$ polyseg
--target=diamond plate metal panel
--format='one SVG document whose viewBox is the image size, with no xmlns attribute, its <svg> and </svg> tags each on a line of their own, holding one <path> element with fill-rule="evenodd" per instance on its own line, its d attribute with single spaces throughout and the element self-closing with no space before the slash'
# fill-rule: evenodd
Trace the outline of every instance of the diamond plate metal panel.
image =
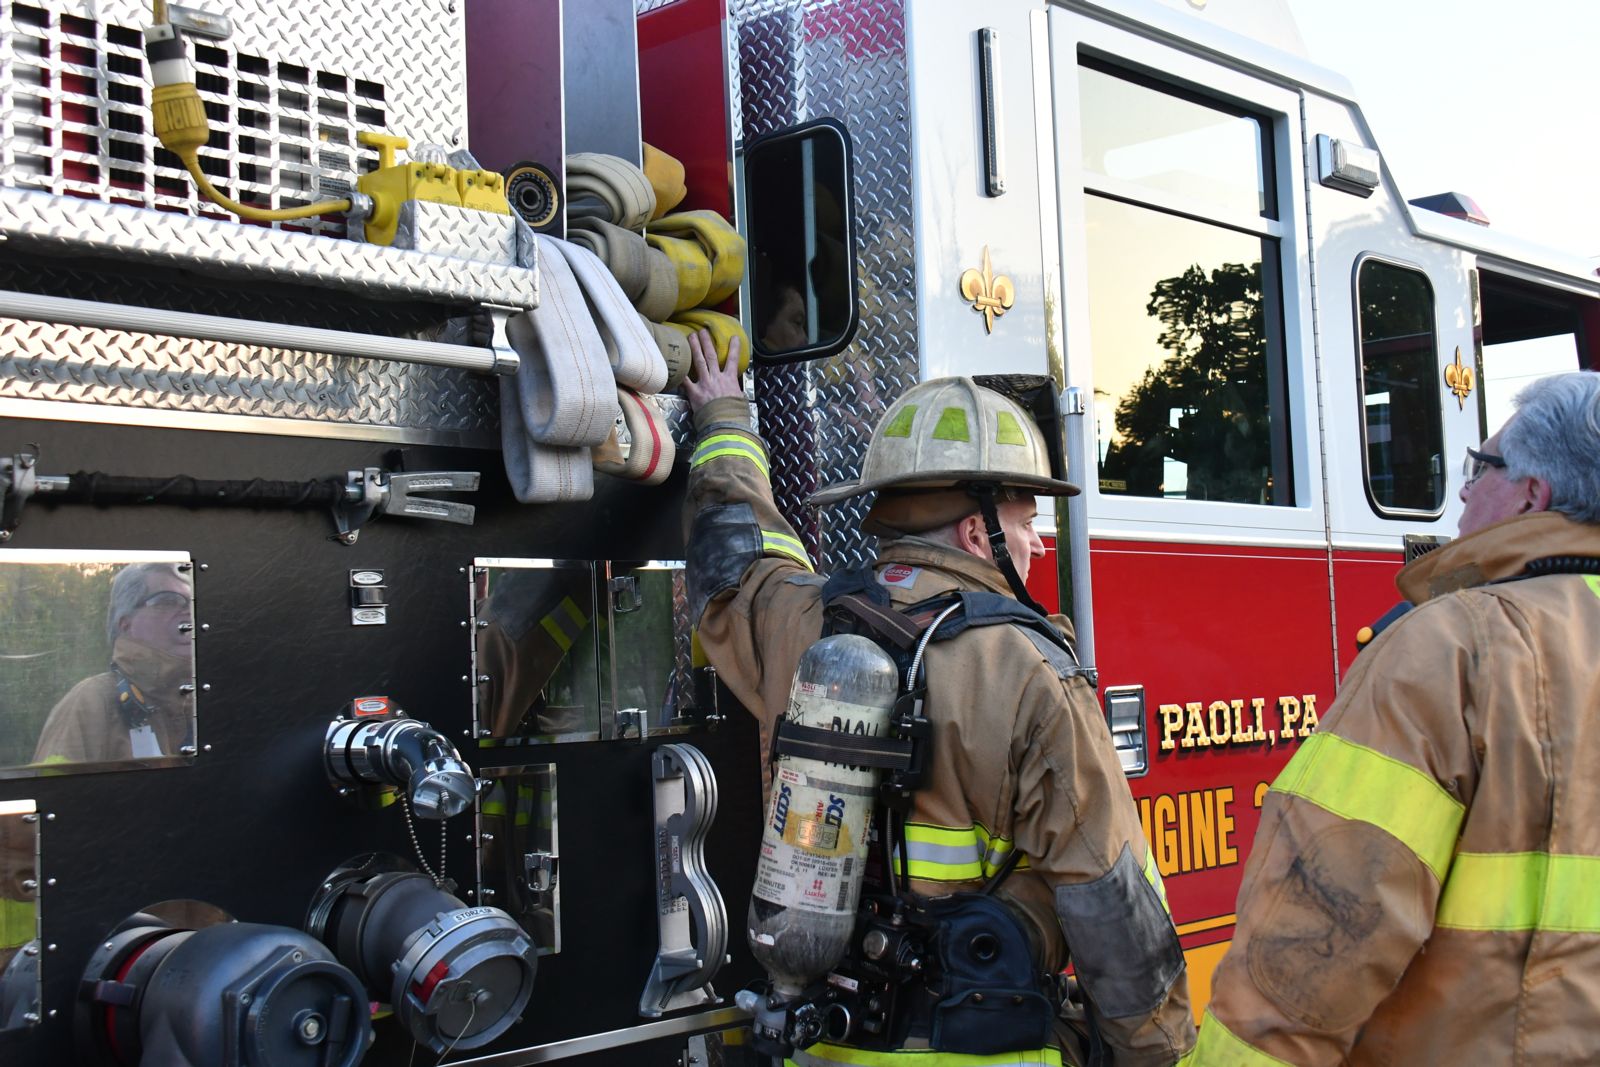
<svg viewBox="0 0 1600 1067">
<path fill-rule="evenodd" d="M 861 327 L 849 348 L 826 360 L 758 371 L 755 391 L 762 425 L 773 459 L 773 486 L 777 501 L 825 572 L 869 562 L 876 542 L 857 530 L 868 500 L 836 505 L 817 516 L 804 502 L 815 489 L 858 474 L 871 429 L 888 404 L 918 379 L 906 25 L 903 0 L 730 0 L 730 17 L 736 31 L 743 135 L 746 141 L 764 133 L 828 115 L 848 128 L 854 152 L 858 287 L 861 303 Z"/>
<path fill-rule="evenodd" d="M 504 215 L 423 201 L 408 201 L 401 206 L 394 244 L 398 248 L 450 256 L 464 256 L 479 263 L 515 263 L 518 249 L 518 217 L 511 214 Z"/>
<path fill-rule="evenodd" d="M 498 402 L 495 381 L 465 371 L 129 332 L 0 318 L 0 408 L 18 414 L 14 400 L 101 406 L 68 412 L 63 417 L 195 425 L 192 415 L 245 416 L 253 432 L 334 433 L 394 440 L 498 447 Z M 0 265 L 0 288 L 221 315 L 238 313 L 237 291 L 198 284 L 179 287 L 147 271 L 118 275 L 45 263 Z M 464 321 L 448 318 L 448 309 L 411 302 L 355 304 L 333 297 L 264 292 L 251 294 L 250 315 L 261 320 L 447 341 L 463 341 Z"/>
<path fill-rule="evenodd" d="M 0 0 L 0 233 L 16 242 L 55 251 L 82 250 L 389 295 L 528 306 L 537 303 L 532 272 L 458 259 L 471 244 L 432 257 L 316 236 L 343 237 L 345 220 L 329 217 L 262 226 L 243 223 L 198 195 L 178 159 L 159 146 L 148 117 L 149 79 L 141 44 L 150 9 L 141 0 Z M 360 173 L 376 165 L 376 151 L 356 143 L 358 130 L 385 130 L 448 149 L 465 145 L 464 30 L 459 0 L 429 0 L 401 5 L 343 5 L 321 0 L 237 0 L 226 7 L 237 28 L 231 41 L 192 40 L 192 62 L 213 133 L 200 164 L 224 193 L 257 206 L 284 207 L 347 193 Z"/>
<path fill-rule="evenodd" d="M 460 0 L 420 0 L 398 5 L 337 4 L 331 0 L 231 0 L 224 8 L 236 28 L 230 41 L 193 40 L 189 50 L 214 134 L 202 157 L 208 174 L 240 196 L 277 206 L 310 202 L 324 177 L 353 179 L 359 159 L 371 164 L 376 153 L 356 144 L 355 129 L 387 129 L 411 140 L 460 147 L 465 140 L 464 33 Z M 0 55 L 5 56 L 4 103 L 0 110 L 0 183 L 194 214 L 207 212 L 175 158 L 159 148 L 147 118 L 149 83 L 143 52 L 143 32 L 152 17 L 146 0 L 0 0 Z M 342 222 L 312 221 L 297 228 L 342 232 Z"/>
<path fill-rule="evenodd" d="M 248 416 L 261 422 L 256 432 L 275 432 L 273 420 L 401 430 L 381 435 L 385 439 L 498 446 L 498 433 L 484 428 L 496 425 L 498 409 L 493 383 L 447 369 L 0 318 L 0 399 L 103 405 L 166 412 Z M 124 421 L 120 412 L 110 409 L 93 421 Z"/>
<path fill-rule="evenodd" d="M 673 714 L 682 714 L 682 709 L 693 703 L 694 686 L 692 656 L 692 635 L 694 624 L 690 614 L 685 574 L 681 568 L 674 572 L 672 586 L 672 614 L 674 638 L 674 662 L 671 690 L 675 695 L 675 705 L 672 710 Z"/>
<path fill-rule="evenodd" d="M 348 241 L 323 239 L 294 232 L 201 219 L 186 220 L 177 226 L 163 213 L 0 187 L 0 232 L 10 246 L 60 255 L 79 254 L 88 250 L 124 258 L 191 269 L 199 268 L 233 276 L 339 289 L 365 295 L 530 307 L 537 304 L 536 271 Z"/>
</svg>

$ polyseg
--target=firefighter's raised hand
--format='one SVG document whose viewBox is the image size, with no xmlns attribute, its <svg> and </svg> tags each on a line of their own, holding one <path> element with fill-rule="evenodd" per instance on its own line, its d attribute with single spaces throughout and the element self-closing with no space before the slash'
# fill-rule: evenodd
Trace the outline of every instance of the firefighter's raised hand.
<svg viewBox="0 0 1600 1067">
<path fill-rule="evenodd" d="M 729 340 L 726 364 L 719 365 L 714 343 L 709 331 L 702 329 L 688 336 L 692 359 L 692 372 L 682 385 L 692 412 L 697 411 L 712 400 L 723 397 L 744 395 L 740 370 L 741 353 L 741 339 L 736 335 Z"/>
</svg>

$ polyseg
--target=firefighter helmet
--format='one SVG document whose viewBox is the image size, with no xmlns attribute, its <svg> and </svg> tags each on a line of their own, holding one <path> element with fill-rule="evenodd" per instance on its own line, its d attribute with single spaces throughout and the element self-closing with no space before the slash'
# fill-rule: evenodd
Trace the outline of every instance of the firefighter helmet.
<svg viewBox="0 0 1600 1067">
<path fill-rule="evenodd" d="M 983 484 L 1029 490 L 1036 495 L 1076 495 L 1080 489 L 1064 480 L 1065 470 L 1052 471 L 1051 451 L 1037 423 L 1018 402 L 965 376 L 930 380 L 912 387 L 890 406 L 871 436 L 859 478 L 827 487 L 812 496 L 812 504 L 830 504 L 857 494 L 886 489 L 933 489 Z"/>
</svg>

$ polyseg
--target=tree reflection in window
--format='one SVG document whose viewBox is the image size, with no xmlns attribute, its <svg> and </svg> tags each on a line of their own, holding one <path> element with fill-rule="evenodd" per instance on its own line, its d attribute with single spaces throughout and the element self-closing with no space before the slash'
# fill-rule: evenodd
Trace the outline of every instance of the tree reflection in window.
<svg viewBox="0 0 1600 1067">
<path fill-rule="evenodd" d="M 1360 319 L 1362 390 L 1368 490 L 1371 501 L 1379 512 L 1402 511 L 1439 512 L 1444 500 L 1442 421 L 1437 348 L 1434 331 L 1434 302 L 1430 284 L 1422 272 L 1373 259 L 1364 260 L 1358 272 Z"/>
<path fill-rule="evenodd" d="M 1279 503 L 1286 497 L 1285 479 L 1274 479 L 1274 441 L 1282 429 L 1273 425 L 1274 401 L 1269 373 L 1268 334 L 1263 300 L 1262 263 L 1226 263 L 1209 271 L 1197 264 L 1154 285 L 1145 311 L 1162 325 L 1158 343 L 1169 354 L 1146 369 L 1137 384 L 1115 403 L 1117 438 L 1106 450 L 1101 466 L 1101 491 L 1239 503 Z"/>
</svg>

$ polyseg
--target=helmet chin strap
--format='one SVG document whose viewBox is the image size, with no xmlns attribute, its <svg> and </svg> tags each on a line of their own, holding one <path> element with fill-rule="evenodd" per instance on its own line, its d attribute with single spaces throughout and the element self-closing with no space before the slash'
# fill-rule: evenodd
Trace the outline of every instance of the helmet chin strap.
<svg viewBox="0 0 1600 1067">
<path fill-rule="evenodd" d="M 972 483 L 966 489 L 977 501 L 985 523 L 989 544 L 994 561 L 1005 577 L 1015 599 L 1040 615 L 1048 615 L 1047 610 L 1031 597 L 1016 569 L 1006 542 L 1005 534 L 1000 524 L 995 497 L 995 485 L 988 483 Z"/>
</svg>

